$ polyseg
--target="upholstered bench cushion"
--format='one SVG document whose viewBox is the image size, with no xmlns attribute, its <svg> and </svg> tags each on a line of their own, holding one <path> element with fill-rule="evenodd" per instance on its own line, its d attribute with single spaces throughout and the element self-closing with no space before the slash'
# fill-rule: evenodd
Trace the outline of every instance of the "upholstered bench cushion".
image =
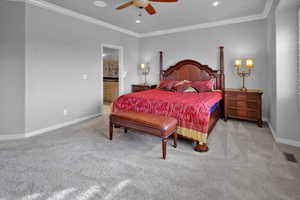
<svg viewBox="0 0 300 200">
<path fill-rule="evenodd" d="M 173 133 L 176 128 L 177 124 L 177 119 L 170 117 L 163 116 L 145 113 L 139 112 L 125 111 L 123 112 L 111 113 L 111 118 L 114 119 L 119 119 L 127 121 L 133 123 L 135 122 L 138 125 L 145 126 L 150 128 L 159 130 L 159 133 L 155 134 L 158 136 L 166 137 Z M 154 133 L 156 132 L 151 132 Z"/>
<path fill-rule="evenodd" d="M 140 112 L 126 111 L 121 112 L 111 113 L 110 119 L 109 137 L 111 141 L 113 137 L 113 127 L 124 127 L 125 134 L 127 132 L 127 128 L 139 131 L 153 135 L 157 136 L 162 137 L 162 145 L 163 159 L 166 159 L 166 153 L 168 137 L 173 134 L 174 147 L 176 148 L 177 144 L 177 134 L 176 130 L 177 126 L 177 119 L 170 117 L 163 116 L 145 113 Z"/>
</svg>

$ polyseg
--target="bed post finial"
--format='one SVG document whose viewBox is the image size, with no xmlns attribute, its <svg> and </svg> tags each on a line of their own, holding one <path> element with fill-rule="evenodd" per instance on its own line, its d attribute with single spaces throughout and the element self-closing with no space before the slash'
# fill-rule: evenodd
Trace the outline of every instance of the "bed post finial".
<svg viewBox="0 0 300 200">
<path fill-rule="evenodd" d="M 163 52 L 161 51 L 159 52 L 160 58 L 160 80 L 164 79 L 163 78 Z"/>
<path fill-rule="evenodd" d="M 220 86 L 221 90 L 224 90 L 225 88 L 225 82 L 224 67 L 224 47 L 222 46 L 218 47 L 220 48 Z"/>
</svg>

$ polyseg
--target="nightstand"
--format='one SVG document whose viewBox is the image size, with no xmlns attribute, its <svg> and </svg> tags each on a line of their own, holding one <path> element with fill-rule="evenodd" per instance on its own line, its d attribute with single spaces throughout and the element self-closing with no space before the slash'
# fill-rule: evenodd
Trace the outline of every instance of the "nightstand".
<svg viewBox="0 0 300 200">
<path fill-rule="evenodd" d="M 253 90 L 241 91 L 238 89 L 226 89 L 225 92 L 225 98 L 224 100 L 225 104 L 224 113 L 226 122 L 228 118 L 234 118 L 253 121 L 256 121 L 259 127 L 262 127 L 262 98 L 263 92 L 259 90 Z"/>
<path fill-rule="evenodd" d="M 138 92 L 152 89 L 156 88 L 157 85 L 147 85 L 139 84 L 135 84 L 133 85 L 132 86 L 132 92 Z"/>
</svg>

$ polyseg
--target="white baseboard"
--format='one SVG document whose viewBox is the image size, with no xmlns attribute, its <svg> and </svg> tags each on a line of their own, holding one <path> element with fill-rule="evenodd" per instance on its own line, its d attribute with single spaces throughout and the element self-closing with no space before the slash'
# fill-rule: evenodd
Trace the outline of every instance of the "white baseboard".
<svg viewBox="0 0 300 200">
<path fill-rule="evenodd" d="M 275 141 L 276 136 L 277 138 L 276 133 L 268 119 L 264 119 L 263 121 L 265 121 L 268 125 L 269 129 L 270 128 L 272 135 Z"/>
<path fill-rule="evenodd" d="M 42 129 L 41 129 L 31 132 L 26 133 L 26 137 L 28 137 L 26 138 L 36 136 L 44 133 L 52 131 L 68 126 L 84 121 L 90 119 L 94 118 L 101 115 L 99 112 L 98 114 L 94 114 L 89 116 L 77 119 L 67 122 L 60 124 L 59 124 Z"/>
<path fill-rule="evenodd" d="M 271 124 L 267 119 L 266 121 L 268 124 L 274 139 L 277 143 L 285 144 L 288 145 L 296 147 L 300 147 L 300 141 L 297 141 L 284 138 L 278 137 L 277 137 L 276 133 Z"/>
<path fill-rule="evenodd" d="M 52 131 L 68 126 L 84 121 L 90 119 L 97 117 L 101 115 L 101 113 L 97 113 L 99 114 L 96 114 L 81 118 L 77 119 L 67 122 L 60 124 L 59 124 L 42 129 L 31 132 L 29 132 L 25 134 L 20 134 L 4 135 L 0 135 L 0 141 L 11 140 L 23 139 L 35 136 Z M 277 137 L 275 132 L 272 126 L 267 119 L 264 119 L 268 124 L 275 141 L 278 143 L 286 144 L 291 146 L 300 147 L 300 141 L 296 141 L 284 138 Z"/>
<path fill-rule="evenodd" d="M 300 141 L 296 141 L 284 138 L 282 138 L 276 137 L 275 140 L 277 143 L 286 144 L 291 146 L 298 147 L 300 148 Z"/>
<path fill-rule="evenodd" d="M 101 115 L 101 113 L 97 113 L 99 114 L 94 114 L 89 116 L 77 119 L 60 124 L 59 124 L 42 129 L 41 129 L 23 134 L 5 135 L 0 135 L 0 141 L 11 140 L 23 139 L 35 136 L 52 131 L 68 126 L 84 121 L 90 119 L 97 117 Z"/>
<path fill-rule="evenodd" d="M 25 139 L 26 137 L 27 136 L 23 133 L 24 134 L 18 134 L 4 135 L 0 135 L 0 141 L 13 140 Z"/>
</svg>

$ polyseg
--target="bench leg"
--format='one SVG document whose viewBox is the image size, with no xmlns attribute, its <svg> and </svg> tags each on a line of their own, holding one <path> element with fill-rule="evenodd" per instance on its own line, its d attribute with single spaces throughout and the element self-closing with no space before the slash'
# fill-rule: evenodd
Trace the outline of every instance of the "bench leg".
<svg viewBox="0 0 300 200">
<path fill-rule="evenodd" d="M 177 140 L 178 136 L 176 130 L 173 134 L 173 142 L 174 144 L 173 145 L 175 149 L 177 146 Z"/>
<path fill-rule="evenodd" d="M 110 120 L 109 125 L 110 123 L 109 128 L 109 139 L 112 140 L 113 136 L 113 124 Z"/>
<path fill-rule="evenodd" d="M 162 141 L 162 147 L 163 159 L 166 159 L 166 154 L 167 142 L 167 138 L 163 138 Z"/>
<path fill-rule="evenodd" d="M 126 128 L 124 128 L 124 133 L 127 133 L 128 129 Z"/>
</svg>

